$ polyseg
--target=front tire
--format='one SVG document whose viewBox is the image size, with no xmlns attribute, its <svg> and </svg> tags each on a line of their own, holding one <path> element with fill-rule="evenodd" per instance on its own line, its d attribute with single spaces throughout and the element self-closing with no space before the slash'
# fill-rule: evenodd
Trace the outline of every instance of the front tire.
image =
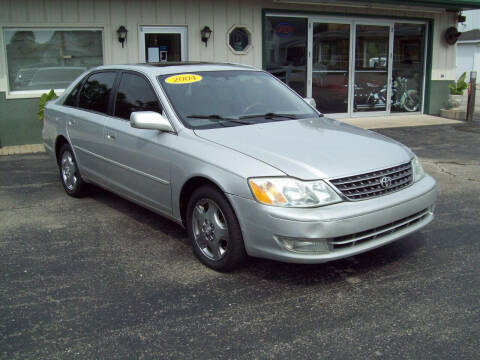
<svg viewBox="0 0 480 360">
<path fill-rule="evenodd" d="M 420 98 L 416 89 L 411 89 L 407 90 L 402 99 L 403 107 L 407 112 L 415 112 L 419 110 L 420 104 Z"/>
<path fill-rule="evenodd" d="M 187 209 L 187 231 L 193 247 L 194 253 L 201 262 L 212 269 L 225 272 L 230 271 L 240 266 L 246 260 L 246 253 L 239 223 L 235 214 L 231 206 L 228 201 L 222 193 L 214 187 L 206 185 L 199 188 L 193 193 L 189 201 Z"/>
<path fill-rule="evenodd" d="M 61 148 L 59 152 L 59 173 L 61 182 L 67 194 L 73 197 L 82 197 L 86 195 L 88 185 L 83 180 L 78 169 L 78 166 L 75 157 L 71 148 L 68 144 L 64 144 Z"/>
</svg>

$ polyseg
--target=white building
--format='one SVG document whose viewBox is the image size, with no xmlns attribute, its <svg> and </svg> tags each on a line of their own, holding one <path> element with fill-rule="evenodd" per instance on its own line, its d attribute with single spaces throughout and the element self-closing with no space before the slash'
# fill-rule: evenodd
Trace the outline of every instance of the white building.
<svg viewBox="0 0 480 360">
<path fill-rule="evenodd" d="M 147 61 L 210 61 L 249 64 L 269 71 L 280 78 L 302 95 L 315 98 L 320 111 L 335 117 L 390 115 L 407 112 L 437 114 L 448 96 L 448 84 L 456 78 L 456 47 L 448 44 L 444 37 L 446 29 L 457 25 L 457 16 L 461 10 L 480 8 L 478 0 L 168 0 L 0 0 L 0 146 L 40 142 L 40 123 L 35 118 L 37 98 L 52 87 L 59 92 L 84 69 L 101 64 L 132 63 Z M 403 95 L 407 91 L 416 93 L 416 104 L 405 104 Z M 208 42 L 202 41 L 201 31 L 207 27 L 213 31 Z M 119 42 L 119 29 L 128 30 L 125 42 Z"/>
</svg>

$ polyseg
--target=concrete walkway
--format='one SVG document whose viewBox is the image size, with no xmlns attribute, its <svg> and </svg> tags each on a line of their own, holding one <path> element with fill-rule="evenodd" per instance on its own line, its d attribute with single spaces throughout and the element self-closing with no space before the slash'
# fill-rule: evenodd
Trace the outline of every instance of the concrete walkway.
<svg viewBox="0 0 480 360">
<path fill-rule="evenodd" d="M 435 116 L 420 114 L 414 115 L 402 115 L 374 117 L 363 117 L 340 119 L 338 120 L 355 126 L 367 129 L 373 129 L 390 128 L 403 127 L 424 126 L 435 125 L 458 124 L 465 122 Z"/>
<path fill-rule="evenodd" d="M 369 117 L 345 118 L 337 120 L 356 126 L 367 129 L 373 129 L 420 126 L 438 125 L 453 124 L 459 124 L 464 122 L 429 115 L 418 114 L 414 115 L 383 116 Z M 0 148 L 0 155 L 8 155 L 34 153 L 45 151 L 43 144 L 31 144 L 29 145 L 8 146 L 6 147 Z"/>
</svg>

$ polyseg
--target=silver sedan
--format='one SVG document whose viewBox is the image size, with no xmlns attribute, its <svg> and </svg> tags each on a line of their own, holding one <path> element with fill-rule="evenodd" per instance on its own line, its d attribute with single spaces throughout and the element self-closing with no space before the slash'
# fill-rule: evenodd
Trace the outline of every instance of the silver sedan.
<svg viewBox="0 0 480 360">
<path fill-rule="evenodd" d="M 59 165 L 60 179 L 67 194 L 77 197 L 85 195 L 90 184 L 95 184 L 154 211 L 184 226 L 191 240 L 195 255 L 206 265 L 217 270 L 228 271 L 242 264 L 247 255 L 297 263 L 320 263 L 350 256 L 384 245 L 418 230 L 432 221 L 437 192 L 435 180 L 424 172 L 418 159 L 408 148 L 384 136 L 323 117 L 315 108 L 312 101 L 301 97 L 269 73 L 250 67 L 230 64 L 178 63 L 178 64 L 107 66 L 98 67 L 83 74 L 57 99 L 46 104 L 43 134 L 45 147 Z"/>
</svg>

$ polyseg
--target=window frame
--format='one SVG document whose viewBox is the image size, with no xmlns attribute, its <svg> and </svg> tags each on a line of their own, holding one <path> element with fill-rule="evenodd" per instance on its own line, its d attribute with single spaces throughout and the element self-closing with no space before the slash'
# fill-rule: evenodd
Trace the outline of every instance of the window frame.
<svg viewBox="0 0 480 360">
<path fill-rule="evenodd" d="M 111 101 L 111 112 L 110 116 L 115 119 L 118 119 L 124 121 L 130 121 L 129 119 L 125 119 L 117 116 L 115 116 L 115 110 L 117 95 L 120 84 L 122 78 L 124 73 L 128 73 L 133 75 L 137 75 L 145 80 L 148 86 L 152 91 L 153 94 L 156 98 L 158 102 L 161 109 L 160 114 L 163 114 L 165 110 L 165 107 L 162 102 L 159 95 L 152 84 L 149 78 L 145 75 L 137 71 L 131 70 L 119 70 L 116 81 L 114 87 L 114 92 L 113 90 L 114 95 Z"/>
<path fill-rule="evenodd" d="M 4 34 L 5 30 L 30 31 L 42 30 L 61 31 L 98 31 L 101 33 L 102 49 L 102 64 L 97 66 L 105 65 L 109 56 L 109 50 L 106 46 L 106 39 L 109 32 L 106 24 L 93 24 L 89 23 L 83 24 L 75 24 L 75 26 L 70 26 L 63 24 L 55 24 L 57 23 L 47 24 L 42 23 L 40 24 L 33 23 L 26 27 L 25 24 L 14 24 L 0 25 L 0 54 L 0 64 L 3 69 L 0 69 L 0 91 L 5 91 L 6 99 L 39 98 L 43 93 L 47 92 L 52 88 L 36 90 L 10 90 L 9 75 L 6 44 Z M 58 89 L 53 89 L 58 96 L 62 95 L 68 87 Z M 2 76 L 4 80 L 2 87 Z M 90 69 L 85 70 L 89 71 Z"/>
<path fill-rule="evenodd" d="M 238 55 L 245 55 L 249 53 L 249 52 L 253 47 L 253 36 L 252 32 L 248 26 L 247 25 L 239 24 L 234 24 L 233 26 L 228 29 L 226 36 L 226 44 L 228 48 L 233 54 Z M 231 46 L 230 41 L 230 35 L 233 31 L 237 29 L 237 28 L 245 30 L 247 34 L 248 38 L 248 43 L 246 47 L 242 50 L 236 50 Z"/>
</svg>

